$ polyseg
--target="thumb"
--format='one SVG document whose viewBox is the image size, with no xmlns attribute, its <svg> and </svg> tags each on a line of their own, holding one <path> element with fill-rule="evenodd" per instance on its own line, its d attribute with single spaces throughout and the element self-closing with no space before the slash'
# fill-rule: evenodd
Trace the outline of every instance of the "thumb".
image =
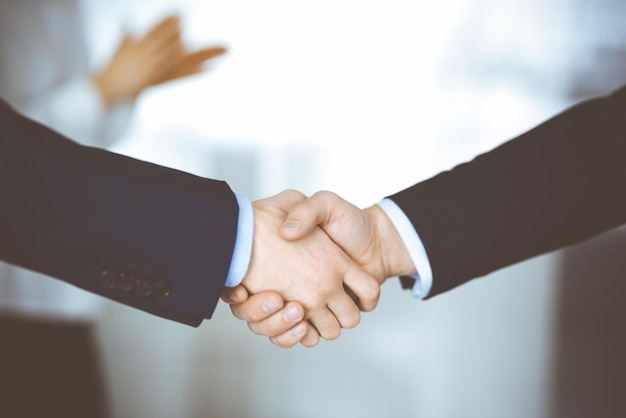
<svg viewBox="0 0 626 418">
<path fill-rule="evenodd" d="M 221 298 L 225 303 L 230 304 L 240 304 L 244 302 L 248 299 L 248 293 L 244 286 L 240 285 L 234 287 L 224 287 L 221 293 Z"/>
<path fill-rule="evenodd" d="M 121 46 L 127 46 L 134 42 L 134 37 L 130 30 L 126 28 L 124 28 L 121 42 L 120 43 Z"/>
<path fill-rule="evenodd" d="M 312 196 L 293 206 L 287 215 L 283 224 L 280 229 L 280 234 L 282 238 L 292 241 L 303 238 L 314 230 L 316 226 L 328 223 L 332 216 L 332 207 L 331 202 L 333 193 L 321 191 L 316 193 Z"/>
</svg>

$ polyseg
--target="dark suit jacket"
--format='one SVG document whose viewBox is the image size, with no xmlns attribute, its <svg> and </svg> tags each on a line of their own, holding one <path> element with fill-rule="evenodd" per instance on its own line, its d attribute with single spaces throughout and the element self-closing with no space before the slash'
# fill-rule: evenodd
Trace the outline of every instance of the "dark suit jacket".
<svg viewBox="0 0 626 418">
<path fill-rule="evenodd" d="M 229 269 L 237 228 L 238 206 L 234 195 L 226 183 L 207 179 L 89 147 L 81 146 L 18 114 L 0 99 L 0 259 L 68 282 L 87 290 L 166 318 L 194 325 L 210 317 L 217 303 Z"/>
<path fill-rule="evenodd" d="M 423 242 L 432 267 L 434 280 L 431 297 L 472 279 L 531 257 L 584 240 L 626 222 L 626 87 L 610 96 L 591 100 L 573 107 L 528 132 L 473 160 L 391 196 L 409 217 Z"/>
</svg>

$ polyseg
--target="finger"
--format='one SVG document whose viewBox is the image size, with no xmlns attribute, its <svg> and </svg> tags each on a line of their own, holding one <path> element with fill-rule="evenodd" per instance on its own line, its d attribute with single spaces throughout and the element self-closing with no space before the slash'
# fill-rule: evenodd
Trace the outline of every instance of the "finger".
<svg viewBox="0 0 626 418">
<path fill-rule="evenodd" d="M 297 240 L 309 234 L 316 226 L 325 224 L 330 221 L 332 214 L 332 209 L 338 206 L 339 200 L 338 196 L 331 192 L 322 191 L 315 194 L 292 208 L 288 214 L 285 221 L 280 230 L 281 236 L 287 240 Z"/>
<path fill-rule="evenodd" d="M 344 293 L 338 295 L 328 302 L 328 308 L 336 318 L 342 328 L 353 328 L 357 326 L 360 321 L 360 312 L 358 307 L 348 294 Z"/>
<path fill-rule="evenodd" d="M 177 61 L 181 59 L 185 52 L 184 46 L 182 42 L 180 29 L 177 22 L 176 25 L 171 24 L 165 27 L 159 27 L 160 31 L 151 30 L 139 41 L 138 46 L 141 50 L 143 55 L 143 59 L 148 61 L 146 64 L 151 66 L 161 68 L 164 72 L 173 67 Z"/>
<path fill-rule="evenodd" d="M 230 304 L 239 304 L 245 302 L 248 298 L 248 292 L 244 286 L 240 285 L 234 287 L 224 287 L 221 293 L 221 298 L 225 303 Z"/>
<path fill-rule="evenodd" d="M 209 60 L 224 54 L 228 51 L 225 47 L 218 46 L 216 47 L 212 47 L 190 52 L 186 54 L 186 55 L 183 59 L 186 65 L 196 65 L 201 64 Z"/>
<path fill-rule="evenodd" d="M 180 18 L 176 15 L 169 15 L 158 22 L 147 31 L 143 38 L 143 40 L 152 44 L 158 44 L 167 40 L 173 37 L 180 37 L 181 30 L 180 27 Z"/>
<path fill-rule="evenodd" d="M 314 327 L 309 326 L 306 321 L 302 321 L 287 331 L 279 335 L 272 337 L 270 337 L 270 341 L 276 345 L 282 348 L 290 348 L 302 340 L 310 331 L 308 331 Z"/>
<path fill-rule="evenodd" d="M 298 302 L 289 302 L 279 311 L 261 321 L 249 322 L 248 325 L 251 331 L 255 334 L 269 336 L 271 337 L 279 335 L 291 329 L 296 324 L 302 321 L 304 317 L 304 308 Z M 300 337 L 304 335 L 303 333 Z"/>
<path fill-rule="evenodd" d="M 321 337 L 327 340 L 333 340 L 339 338 L 341 331 L 341 326 L 336 316 L 327 308 L 324 308 L 310 314 L 308 318 L 309 322 L 314 326 Z"/>
<path fill-rule="evenodd" d="M 320 340 L 320 336 L 316 329 L 316 328 L 309 324 L 309 325 L 306 332 L 304 336 L 301 340 L 300 343 L 304 346 L 308 348 L 316 346 L 319 342 Z"/>
<path fill-rule="evenodd" d="M 222 47 L 217 47 L 189 53 L 177 62 L 169 72 L 165 74 L 161 80 L 157 80 L 159 84 L 187 77 L 201 73 L 203 70 L 203 64 L 207 61 L 225 53 L 227 50 Z"/>
<path fill-rule="evenodd" d="M 343 282 L 345 287 L 349 288 L 348 294 L 354 298 L 356 298 L 356 302 L 360 310 L 367 312 L 371 311 L 376 307 L 380 297 L 380 285 L 378 281 L 361 267 L 352 261 L 351 265 L 345 273 Z"/>
<path fill-rule="evenodd" d="M 146 58 L 151 61 L 151 65 L 169 69 L 174 68 L 184 57 L 185 49 L 179 37 L 172 37 L 162 42 L 156 43 L 144 44 L 148 53 Z"/>
<path fill-rule="evenodd" d="M 274 199 L 276 199 L 276 205 L 282 207 L 291 207 L 295 205 L 300 202 L 304 201 L 307 198 L 304 194 L 296 190 L 292 190 L 288 189 L 281 192 L 274 196 Z"/>
<path fill-rule="evenodd" d="M 250 296 L 246 302 L 239 304 L 231 305 L 231 310 L 235 317 L 250 322 L 256 322 L 264 320 L 282 308 L 284 304 L 282 297 L 278 293 L 271 291 L 264 291 Z"/>
</svg>

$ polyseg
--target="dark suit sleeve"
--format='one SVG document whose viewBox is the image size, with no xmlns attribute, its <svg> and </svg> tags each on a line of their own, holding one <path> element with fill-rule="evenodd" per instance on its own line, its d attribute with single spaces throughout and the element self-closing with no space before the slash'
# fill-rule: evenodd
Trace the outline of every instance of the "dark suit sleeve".
<svg viewBox="0 0 626 418">
<path fill-rule="evenodd" d="M 430 297 L 439 294 L 472 279 L 537 255 L 582 241 L 626 222 L 626 87 L 612 95 L 584 102 L 567 110 L 530 131 L 473 160 L 391 196 L 409 217 L 424 243 L 433 271 L 433 286 Z"/>
<path fill-rule="evenodd" d="M 0 102 L 0 259 L 63 280 L 90 291 L 157 315 L 192 325 L 210 317 L 217 303 L 229 269 L 237 228 L 238 206 L 234 195 L 226 183 L 207 179 L 97 149 L 79 145 L 40 125 L 15 113 L 6 103 Z"/>
</svg>

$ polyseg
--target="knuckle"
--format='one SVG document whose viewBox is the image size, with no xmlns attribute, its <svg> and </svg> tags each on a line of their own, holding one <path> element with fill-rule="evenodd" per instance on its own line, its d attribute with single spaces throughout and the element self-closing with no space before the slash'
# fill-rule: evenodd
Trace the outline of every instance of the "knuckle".
<svg viewBox="0 0 626 418">
<path fill-rule="evenodd" d="M 265 317 L 263 317 L 253 310 L 247 309 L 243 307 L 237 307 L 231 306 L 231 310 L 234 316 L 241 320 L 249 322 L 258 322 Z"/>
<path fill-rule="evenodd" d="M 242 320 L 244 319 L 241 313 L 239 308 L 233 305 L 231 305 L 230 308 L 233 315 L 238 319 Z"/>
<path fill-rule="evenodd" d="M 252 322 L 248 322 L 247 324 L 250 331 L 255 334 L 258 335 L 265 335 L 262 328 L 259 325 L 259 324 Z"/>
<path fill-rule="evenodd" d="M 250 311 L 244 317 L 244 319 L 250 322 L 258 322 L 265 319 L 267 316 L 267 314 L 263 314 L 262 312 L 254 311 Z"/>
<path fill-rule="evenodd" d="M 290 195 L 301 200 L 305 199 L 307 197 L 303 193 L 297 190 L 293 189 L 287 189 L 280 193 L 287 195 Z"/>
<path fill-rule="evenodd" d="M 316 196 L 320 198 L 325 200 L 328 199 L 335 199 L 339 196 L 338 195 L 331 191 L 326 190 L 322 190 L 315 193 L 314 196 Z"/>
<path fill-rule="evenodd" d="M 369 287 L 364 293 L 361 303 L 363 306 L 364 311 L 370 311 L 375 308 L 380 297 L 381 292 L 380 288 L 377 284 Z"/>
<path fill-rule="evenodd" d="M 330 297 L 338 293 L 336 284 L 334 280 L 322 280 L 319 284 L 318 288 L 319 292 L 323 297 L 326 300 Z"/>
</svg>

